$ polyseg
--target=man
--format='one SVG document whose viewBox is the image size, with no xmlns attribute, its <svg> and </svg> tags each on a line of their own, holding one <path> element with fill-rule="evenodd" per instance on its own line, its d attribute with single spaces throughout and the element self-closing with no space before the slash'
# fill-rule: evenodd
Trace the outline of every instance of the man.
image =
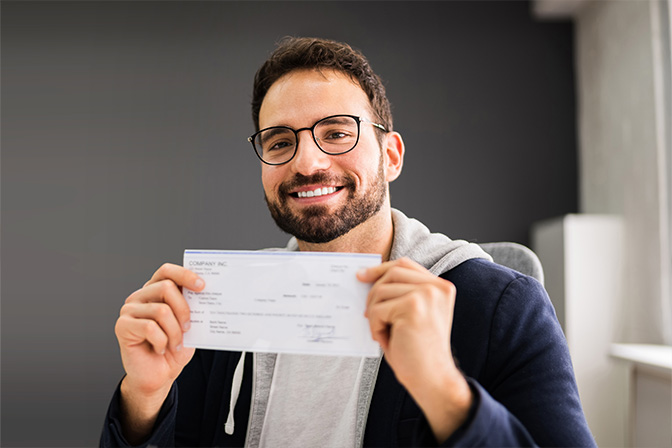
<svg viewBox="0 0 672 448">
<path fill-rule="evenodd" d="M 262 181 L 269 210 L 279 227 L 294 236 L 286 250 L 380 253 L 384 263 L 357 274 L 360 281 L 372 284 L 365 309 L 372 335 L 385 353 L 380 359 L 365 358 L 235 353 L 183 348 L 182 335 L 189 327 L 189 309 L 180 289 L 202 290 L 204 283 L 194 273 L 175 265 L 163 265 L 141 289 L 128 296 L 115 328 L 126 373 L 110 405 L 101 441 L 104 446 L 135 444 L 165 445 L 272 446 L 379 446 L 439 445 L 514 446 L 531 445 L 578 446 L 595 445 L 581 409 L 566 344 L 545 291 L 535 280 L 494 264 L 478 246 L 429 232 L 422 224 L 391 208 L 388 185 L 400 175 L 405 149 L 400 133 L 394 132 L 390 107 L 381 82 L 362 55 L 343 43 L 316 39 L 286 38 L 256 74 L 253 97 L 253 116 L 257 132 L 250 139 L 262 163 Z"/>
</svg>

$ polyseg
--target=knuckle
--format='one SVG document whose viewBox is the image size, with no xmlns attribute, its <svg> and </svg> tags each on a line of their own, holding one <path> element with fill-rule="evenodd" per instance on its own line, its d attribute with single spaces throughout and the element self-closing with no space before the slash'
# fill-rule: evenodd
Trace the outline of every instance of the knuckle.
<svg viewBox="0 0 672 448">
<path fill-rule="evenodd" d="M 400 275 L 404 272 L 404 268 L 403 266 L 395 265 L 389 269 L 388 274 L 389 279 L 393 281 L 397 279 L 399 279 Z"/>
<path fill-rule="evenodd" d="M 407 257 L 403 257 L 398 260 L 398 264 L 402 266 L 409 266 L 413 263 L 411 259 Z"/>
<path fill-rule="evenodd" d="M 408 257 L 403 257 L 397 260 L 397 266 L 404 269 L 413 269 L 415 270 L 419 266 L 417 262 L 414 261 Z"/>
<path fill-rule="evenodd" d="M 433 300 L 436 293 L 436 289 L 430 284 L 425 283 L 417 286 L 414 290 L 414 297 L 419 301 L 425 302 Z"/>
<path fill-rule="evenodd" d="M 158 303 L 154 306 L 156 306 L 156 313 L 157 319 L 162 320 L 168 319 L 173 314 L 172 311 L 168 305 L 164 303 Z"/>
<path fill-rule="evenodd" d="M 134 305 L 128 301 L 128 298 L 124 305 L 120 308 L 119 315 L 121 317 L 127 314 L 131 313 L 131 312 L 134 307 Z"/>
<path fill-rule="evenodd" d="M 132 293 L 126 298 L 124 303 L 127 304 L 131 303 L 131 302 L 135 301 L 136 298 L 138 293 L 141 290 L 137 290 Z"/>
<path fill-rule="evenodd" d="M 148 321 L 143 322 L 142 327 L 144 333 L 149 336 L 156 336 L 156 334 L 158 330 L 158 326 L 155 321 L 151 320 L 146 320 Z"/>
<path fill-rule="evenodd" d="M 169 263 L 163 263 L 154 273 L 150 279 L 145 283 L 145 287 L 146 286 L 153 283 L 159 282 L 163 279 L 170 276 L 169 275 L 172 265 Z"/>
<path fill-rule="evenodd" d="M 431 297 L 436 293 L 436 289 L 434 285 L 427 283 L 422 284 L 418 287 L 422 294 L 426 296 Z"/>
<path fill-rule="evenodd" d="M 422 294 L 421 294 L 416 291 L 410 295 L 408 302 L 408 306 L 411 312 L 415 315 L 423 312 L 425 307 L 424 299 Z"/>
<path fill-rule="evenodd" d="M 162 280 L 160 283 L 160 288 L 161 296 L 164 298 L 168 296 L 172 292 L 174 284 L 172 281 L 168 280 Z"/>
<path fill-rule="evenodd" d="M 116 336 L 119 337 L 123 331 L 123 329 L 125 325 L 125 319 L 123 316 L 116 320 L 114 329 L 115 333 Z"/>
<path fill-rule="evenodd" d="M 433 307 L 442 306 L 446 301 L 450 297 L 446 294 L 446 290 L 440 285 L 430 284 L 426 285 L 426 289 L 425 293 L 428 300 L 428 305 Z"/>
<path fill-rule="evenodd" d="M 172 268 L 172 264 L 166 262 L 161 265 L 157 271 L 157 273 L 161 273 L 164 274 L 168 272 Z"/>
<path fill-rule="evenodd" d="M 446 295 L 450 297 L 454 297 L 456 295 L 457 291 L 455 285 L 451 282 L 450 281 L 441 279 L 442 280 L 439 284 L 442 290 Z"/>
<path fill-rule="evenodd" d="M 129 335 L 133 333 L 133 318 L 129 316 L 126 315 L 119 317 L 115 323 L 114 332 L 115 330 L 115 335 L 119 341 L 126 339 Z"/>
</svg>

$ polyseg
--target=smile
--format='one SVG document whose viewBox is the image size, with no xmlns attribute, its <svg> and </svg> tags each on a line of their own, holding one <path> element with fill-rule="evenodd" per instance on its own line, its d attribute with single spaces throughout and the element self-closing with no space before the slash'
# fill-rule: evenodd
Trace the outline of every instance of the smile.
<svg viewBox="0 0 672 448">
<path fill-rule="evenodd" d="M 343 187 L 321 187 L 314 190 L 305 191 L 301 191 L 293 193 L 290 195 L 300 198 L 306 198 L 317 197 L 325 195 L 332 194 L 337 191 Z"/>
</svg>

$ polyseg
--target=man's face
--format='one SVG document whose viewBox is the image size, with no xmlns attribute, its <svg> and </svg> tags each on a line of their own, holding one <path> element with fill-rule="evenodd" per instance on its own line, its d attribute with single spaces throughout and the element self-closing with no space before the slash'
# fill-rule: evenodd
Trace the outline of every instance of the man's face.
<svg viewBox="0 0 672 448">
<path fill-rule="evenodd" d="M 300 240 L 313 243 L 325 243 L 345 234 L 377 213 L 387 198 L 384 158 L 374 127 L 366 123 L 361 123 L 359 143 L 351 152 L 339 155 L 328 155 L 321 151 L 307 130 L 300 133 L 297 152 L 293 159 L 284 165 L 274 166 L 262 164 L 262 180 L 266 200 L 273 218 L 282 230 L 295 236 Z M 344 74 L 333 71 L 298 70 L 285 75 L 273 84 L 265 96 L 260 110 L 259 119 L 261 129 L 272 126 L 287 126 L 297 129 L 311 126 L 320 119 L 333 115 L 344 114 L 359 116 L 373 121 L 367 96 L 360 87 Z M 319 193 L 307 198 L 304 192 L 316 192 L 319 188 Z"/>
</svg>

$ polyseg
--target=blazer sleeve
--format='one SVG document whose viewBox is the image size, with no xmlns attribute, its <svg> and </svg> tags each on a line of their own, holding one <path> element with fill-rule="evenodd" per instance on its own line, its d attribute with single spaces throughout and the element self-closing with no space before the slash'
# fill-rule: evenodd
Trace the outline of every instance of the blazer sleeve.
<svg viewBox="0 0 672 448">
<path fill-rule="evenodd" d="M 159 413 L 158 417 L 151 435 L 145 442 L 136 446 L 143 447 L 168 447 L 175 446 L 174 436 L 177 411 L 177 383 L 174 383 Z M 108 408 L 100 441 L 100 447 L 127 447 L 134 446 L 129 444 L 122 434 L 120 418 L 121 413 L 120 404 L 120 385 L 118 385 Z"/>
<path fill-rule="evenodd" d="M 467 420 L 442 446 L 571 446 L 575 447 L 596 446 L 582 410 L 567 344 L 546 291 L 535 279 L 521 276 L 511 281 L 502 292 L 495 308 L 488 340 L 487 360 L 482 375 L 477 379 L 467 378 L 474 396 L 474 403 Z M 418 432 L 418 445 L 437 444 L 424 418 Z"/>
</svg>

